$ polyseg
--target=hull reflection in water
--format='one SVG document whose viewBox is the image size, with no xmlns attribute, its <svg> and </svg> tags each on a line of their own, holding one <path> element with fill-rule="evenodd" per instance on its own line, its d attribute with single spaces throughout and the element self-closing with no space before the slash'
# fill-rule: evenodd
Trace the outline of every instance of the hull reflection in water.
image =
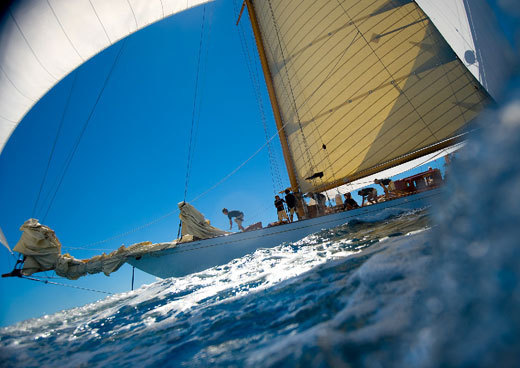
<svg viewBox="0 0 520 368">
<path fill-rule="evenodd" d="M 260 248 L 269 248 L 277 246 L 285 242 L 294 242 L 323 229 L 333 228 L 353 220 L 370 220 L 380 212 L 384 216 L 427 207 L 439 196 L 441 188 L 349 211 L 337 213 L 284 225 L 209 239 L 182 244 L 175 248 L 149 253 L 141 257 L 128 259 L 127 263 L 150 274 L 163 278 L 183 276 L 227 263 L 235 259 L 251 253 Z"/>
</svg>

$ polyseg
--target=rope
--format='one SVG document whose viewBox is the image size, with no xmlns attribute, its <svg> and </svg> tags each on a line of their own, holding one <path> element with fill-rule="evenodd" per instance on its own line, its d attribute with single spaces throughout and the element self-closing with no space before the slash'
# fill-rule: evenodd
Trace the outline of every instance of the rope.
<svg viewBox="0 0 520 368">
<path fill-rule="evenodd" d="M 202 92 L 200 92 L 200 97 L 198 102 L 199 88 L 199 78 L 201 67 L 201 57 L 203 46 L 206 15 L 206 5 L 204 5 L 199 44 L 198 58 L 197 61 L 196 76 L 194 92 L 192 115 L 188 151 L 188 155 L 186 169 L 185 186 L 184 191 L 183 202 L 187 201 L 186 200 L 189 183 L 189 179 L 191 174 L 192 154 L 194 150 L 194 138 L 197 134 L 200 117 L 200 106 L 202 102 Z M 182 220 L 179 221 L 177 237 L 178 239 L 180 237 L 182 225 Z M 208 49 L 206 48 L 205 60 L 207 59 Z M 205 69 L 202 73 L 203 78 L 205 75 Z M 202 65 L 206 65 L 205 61 Z M 208 39 L 209 37 L 209 31 L 208 33 Z"/>
<path fill-rule="evenodd" d="M 385 64 L 383 62 L 380 57 L 375 51 L 363 33 L 360 32 L 358 27 L 356 23 L 347 12 L 347 11 L 339 1 L 337 0 L 344 13 L 359 33 L 365 42 L 365 43 L 370 50 L 376 57 L 380 64 L 384 69 L 392 80 L 392 81 L 396 79 Z M 417 111 L 417 107 L 413 104 L 409 97 L 402 90 L 402 94 L 406 99 L 409 104 L 417 114 L 423 123 L 425 127 L 430 133 L 437 141 L 439 140 L 431 129 L 429 125 L 425 122 L 421 114 Z"/>
<path fill-rule="evenodd" d="M 37 197 L 33 207 L 32 213 L 32 217 L 35 217 L 35 213 L 37 205 L 39 201 L 42 191 L 44 185 L 47 177 L 50 166 L 55 150 L 57 142 L 59 138 L 62 127 L 65 119 L 66 113 L 70 104 L 71 97 L 75 86 L 78 74 L 77 69 L 74 74 L 74 78 L 70 88 L 68 96 L 66 101 L 58 128 L 51 150 L 45 171 L 41 183 Z"/>
<path fill-rule="evenodd" d="M 134 228 L 123 233 L 117 234 L 106 239 L 94 242 L 79 246 L 69 247 L 63 247 L 70 249 L 86 249 L 90 250 L 89 246 L 97 245 L 109 242 L 109 241 L 126 236 L 141 230 L 158 222 L 174 214 L 178 213 L 178 208 L 149 222 Z M 228 179 L 238 171 L 256 156 L 260 152 L 264 149 L 267 144 L 271 141 L 278 135 L 278 130 L 273 136 L 256 151 L 245 161 L 242 163 L 231 172 L 207 190 L 195 197 L 190 201 L 192 203 L 198 200 L 220 185 Z M 107 249 L 99 249 L 97 250 L 108 251 Z"/>
<path fill-rule="evenodd" d="M 49 284 L 66 287 L 89 291 L 106 294 L 109 295 L 114 295 L 114 293 L 88 288 L 81 287 L 73 285 L 54 282 L 33 277 L 23 276 L 19 276 L 20 278 L 29 280 L 34 281 L 41 282 L 45 284 Z"/>
<path fill-rule="evenodd" d="M 76 248 L 70 247 L 66 247 L 72 249 L 86 249 L 86 247 L 93 245 L 97 245 L 102 244 L 115 239 L 126 236 L 141 230 L 158 222 L 178 212 L 178 208 L 172 211 L 149 222 L 134 228 L 123 233 L 118 234 L 100 241 L 93 242 L 82 246 L 74 247 Z"/>
<path fill-rule="evenodd" d="M 84 134 L 87 128 L 97 106 L 112 74 L 126 44 L 126 37 L 122 42 L 121 46 L 109 72 L 105 79 L 104 83 L 90 112 L 86 121 L 85 122 L 81 131 L 66 162 L 66 165 L 62 174 L 59 180 L 58 185 L 55 190 L 48 207 L 43 217 L 42 222 L 44 222 L 54 202 L 54 200 L 59 190 L 70 165 L 79 145 Z"/>
<path fill-rule="evenodd" d="M 178 208 L 168 213 L 149 222 L 132 229 L 123 233 L 115 235 L 106 239 L 86 244 L 82 246 L 77 246 L 73 247 L 63 246 L 63 248 L 72 249 L 87 250 L 110 251 L 112 249 L 96 249 L 88 248 L 89 246 L 102 244 L 121 237 L 134 233 L 154 224 L 178 212 Z M 245 161 L 209 189 L 195 197 L 191 201 L 192 203 L 198 200 L 223 183 L 238 171 L 257 155 L 264 147 L 278 135 L 278 131 L 263 145 Z M 410 169 L 411 170 L 423 165 L 429 160 L 426 160 Z M 434 157 L 442 154 L 447 149 L 443 149 L 443 151 L 436 154 Z M 367 185 L 373 183 L 370 181 L 366 181 Z M 267 206 L 260 212 L 264 212 L 268 206 Z M 251 218 L 255 218 L 254 214 Z"/>
<path fill-rule="evenodd" d="M 238 31 L 240 39 L 242 53 L 245 60 L 249 75 L 253 88 L 259 109 L 266 141 L 269 139 L 270 133 L 268 128 L 266 116 L 260 88 L 258 66 L 258 57 L 252 57 L 246 36 L 243 23 L 238 25 Z M 283 185 L 278 164 L 278 158 L 271 144 L 267 144 L 269 162 L 271 173 L 271 179 L 273 187 L 273 193 L 275 194 L 282 188 L 287 187 Z M 235 17 L 238 13 L 238 8 L 237 7 L 236 0 L 234 1 L 235 13 Z M 253 43 L 254 41 L 253 34 L 249 33 L 249 35 Z"/>
<path fill-rule="evenodd" d="M 279 131 L 277 131 L 273 136 L 256 151 L 250 157 L 231 172 L 226 176 L 214 185 L 207 190 L 190 201 L 194 202 L 204 196 L 209 192 L 224 182 L 230 177 L 233 175 L 244 166 L 251 160 L 264 148 L 277 136 Z M 284 127 L 282 126 L 281 130 Z"/>
<path fill-rule="evenodd" d="M 307 155 L 307 161 L 310 166 L 311 172 L 315 172 L 315 166 L 311 156 L 310 152 L 305 135 L 303 132 L 303 128 L 300 117 L 296 102 L 292 85 L 290 80 L 287 64 L 287 60 L 285 54 L 283 50 L 283 46 L 280 38 L 280 34 L 272 6 L 271 1 L 267 0 L 268 3 L 276 36 L 277 36 L 277 39 L 282 60 L 284 61 L 284 69 L 289 87 L 288 88 L 292 102 L 292 106 L 295 113 L 300 132 L 304 147 L 304 151 Z"/>
<path fill-rule="evenodd" d="M 191 160 L 192 149 L 193 139 L 193 133 L 196 119 L 195 118 L 197 110 L 197 100 L 199 80 L 200 66 L 201 55 L 203 42 L 206 7 L 204 5 L 203 11 L 203 15 L 199 45 L 199 48 L 197 64 L 195 85 L 193 106 L 191 123 L 190 136 L 188 151 L 188 156 L 186 170 L 185 186 L 184 191 L 183 201 L 187 200 L 186 199 L 187 193 L 190 174 Z"/>
</svg>

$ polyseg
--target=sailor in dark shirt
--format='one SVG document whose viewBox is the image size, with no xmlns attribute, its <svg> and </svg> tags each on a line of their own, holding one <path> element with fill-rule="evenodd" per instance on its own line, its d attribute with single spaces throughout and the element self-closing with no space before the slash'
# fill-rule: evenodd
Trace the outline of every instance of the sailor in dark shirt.
<svg viewBox="0 0 520 368">
<path fill-rule="evenodd" d="M 285 202 L 289 211 L 289 221 L 293 223 L 293 217 L 296 210 L 296 197 L 291 193 L 289 189 L 285 189 Z"/>
<path fill-rule="evenodd" d="M 355 200 L 351 197 L 351 193 L 346 193 L 344 194 L 345 200 L 343 206 L 344 206 L 344 210 L 351 210 L 357 208 L 359 208 L 359 206 Z"/>
<path fill-rule="evenodd" d="M 230 224 L 230 231 L 232 228 L 232 218 L 235 217 L 235 221 L 237 224 L 239 229 L 243 231 L 244 231 L 242 224 L 244 217 L 244 216 L 243 212 L 236 210 L 228 211 L 225 207 L 222 211 L 223 214 L 228 216 Z"/>
<path fill-rule="evenodd" d="M 285 209 L 283 203 L 286 202 L 282 199 L 277 195 L 276 194 L 274 204 L 277 210 L 278 220 L 279 222 L 283 222 L 283 219 L 287 219 L 288 220 L 287 214 L 285 211 Z"/>
</svg>

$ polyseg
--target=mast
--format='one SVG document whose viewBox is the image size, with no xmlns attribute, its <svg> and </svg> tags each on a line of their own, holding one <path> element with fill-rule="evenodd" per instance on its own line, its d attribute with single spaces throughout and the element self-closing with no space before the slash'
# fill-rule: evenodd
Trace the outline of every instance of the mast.
<svg viewBox="0 0 520 368">
<path fill-rule="evenodd" d="M 286 164 L 292 191 L 297 193 L 299 190 L 299 185 L 295 173 L 295 169 L 289 148 L 287 139 L 276 94 L 273 83 L 273 80 L 267 60 L 261 34 L 254 7 L 251 0 L 245 0 L 250 18 L 253 31 L 262 67 L 275 120 L 281 142 L 284 159 Z"/>
</svg>

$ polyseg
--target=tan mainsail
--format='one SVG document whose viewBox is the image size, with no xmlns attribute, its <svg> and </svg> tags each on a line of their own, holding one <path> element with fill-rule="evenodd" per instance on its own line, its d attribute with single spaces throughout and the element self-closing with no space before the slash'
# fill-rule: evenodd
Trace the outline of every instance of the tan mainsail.
<svg viewBox="0 0 520 368">
<path fill-rule="evenodd" d="M 460 61 L 436 29 L 415 2 L 406 0 L 394 1 L 388 0 L 346 1 L 308 0 L 295 1 L 268 0 L 253 2 L 268 61 L 298 183 L 303 192 L 328 189 L 401 163 L 454 143 L 452 139 L 474 118 L 489 100 L 487 94 Z"/>
</svg>

